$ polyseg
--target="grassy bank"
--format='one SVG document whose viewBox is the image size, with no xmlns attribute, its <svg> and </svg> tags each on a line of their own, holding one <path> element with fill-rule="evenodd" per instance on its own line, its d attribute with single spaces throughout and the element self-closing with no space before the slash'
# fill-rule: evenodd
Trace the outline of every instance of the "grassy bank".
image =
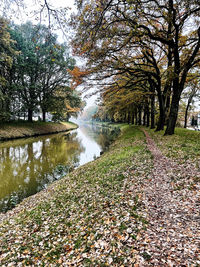
<svg viewBox="0 0 200 267">
<path fill-rule="evenodd" d="M 71 173 L 67 177 L 52 184 L 46 190 L 26 199 L 15 209 L 1 216 L 0 231 L 0 258 L 1 266 L 121 266 L 133 266 L 138 255 L 139 248 L 137 242 L 142 239 L 144 233 L 149 226 L 148 221 L 144 215 L 147 211 L 143 199 L 143 193 L 144 189 L 152 179 L 153 159 L 151 154 L 147 148 L 145 136 L 139 127 L 129 126 L 123 126 L 121 135 L 102 156 L 94 161 L 82 166 Z M 163 137 L 161 133 L 156 133 L 146 129 L 166 155 L 177 159 L 176 154 L 187 155 L 191 148 L 194 153 L 190 153 L 187 159 L 187 164 L 197 161 L 199 153 L 195 149 L 195 143 L 199 143 L 199 133 L 179 130 L 174 137 Z M 150 256 L 144 251 L 138 256 L 148 261 Z M 176 145 L 174 155 L 172 151 L 172 145 Z"/>
<path fill-rule="evenodd" d="M 26 137 L 35 136 L 54 133 L 65 131 L 77 128 L 77 125 L 73 123 L 69 122 L 56 123 L 50 122 L 35 122 L 31 123 L 27 122 L 14 122 L 10 123 L 0 123 L 0 141 L 18 138 L 22 138 Z"/>
<path fill-rule="evenodd" d="M 191 164 L 192 162 L 196 165 L 194 166 L 200 168 L 200 161 L 199 163 L 200 157 L 200 132 L 186 129 L 182 128 L 176 128 L 175 130 L 175 134 L 170 136 L 164 136 L 164 131 L 156 132 L 153 130 L 148 129 L 148 131 L 151 136 L 154 140 L 164 155 L 177 161 L 181 164 L 186 163 L 188 160 Z"/>
<path fill-rule="evenodd" d="M 187 188 L 193 190 L 200 181 L 199 175 L 196 175 L 196 172 L 200 173 L 200 132 L 186 129 L 182 128 L 175 128 L 175 134 L 171 136 L 164 136 L 164 131 L 156 132 L 149 129 L 147 130 L 163 154 L 168 158 L 173 160 L 177 165 L 176 171 L 174 169 L 175 178 L 173 178 L 174 188 L 176 190 L 183 190 Z M 185 174 L 180 176 L 181 170 L 185 170 Z M 190 170 L 190 174 L 188 176 L 188 170 Z"/>
<path fill-rule="evenodd" d="M 144 135 L 138 128 L 126 126 L 123 129 L 122 135 L 118 139 L 102 157 L 77 169 L 65 178 L 51 185 L 47 190 L 42 192 L 23 201 L 16 210 L 8 212 L 7 217 L 8 220 L 1 224 L 0 229 L 0 259 L 1 265 L 6 266 L 10 263 L 14 266 L 23 265 L 21 266 L 34 265 L 46 266 L 52 263 L 54 267 L 64 264 L 71 264 L 89 266 L 121 264 L 127 261 L 130 263 L 134 261 L 134 253 L 131 253 L 132 247 L 125 244 L 127 240 L 133 244 L 139 232 L 145 227 L 146 222 L 140 213 L 140 192 L 134 192 L 130 189 L 134 184 L 147 178 L 151 168 L 152 159 L 150 154 L 146 148 Z"/>
</svg>

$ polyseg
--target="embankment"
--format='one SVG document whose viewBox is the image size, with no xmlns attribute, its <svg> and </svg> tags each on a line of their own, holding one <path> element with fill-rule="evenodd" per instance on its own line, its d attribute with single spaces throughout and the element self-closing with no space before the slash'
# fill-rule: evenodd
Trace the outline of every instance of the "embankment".
<svg viewBox="0 0 200 267">
<path fill-rule="evenodd" d="M 200 261 L 198 249 L 200 235 L 199 218 L 200 181 L 199 164 L 200 139 L 199 134 L 182 129 L 177 129 L 175 135 L 164 137 L 163 133 L 156 133 L 152 130 L 146 129 L 147 141 L 141 127 L 129 126 L 124 126 L 121 134 L 105 153 L 99 158 L 78 168 L 66 177 L 53 183 L 45 190 L 26 199 L 14 209 L 1 216 L 0 221 L 0 258 L 1 266 L 140 266 L 199 266 Z"/>
<path fill-rule="evenodd" d="M 70 130 L 78 128 L 77 127 L 77 125 L 73 123 L 69 122 L 54 123 L 52 122 L 35 122 L 31 123 L 25 122 L 18 122 L 14 123 L 1 123 L 0 126 L 0 141 L 10 140 L 13 139 L 29 137 L 55 133 L 62 132 Z"/>
</svg>

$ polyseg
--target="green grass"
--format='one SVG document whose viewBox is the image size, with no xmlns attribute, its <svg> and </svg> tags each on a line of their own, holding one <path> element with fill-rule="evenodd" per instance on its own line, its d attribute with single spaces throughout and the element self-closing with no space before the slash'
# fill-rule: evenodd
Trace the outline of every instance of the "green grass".
<svg viewBox="0 0 200 267">
<path fill-rule="evenodd" d="M 151 136 L 157 144 L 161 150 L 167 157 L 176 159 L 179 163 L 183 163 L 187 161 L 195 162 L 199 157 L 200 159 L 200 132 L 190 130 L 182 128 L 176 128 L 175 130 L 175 134 L 170 136 L 164 136 L 164 131 L 156 132 L 153 130 L 148 130 Z"/>
<path fill-rule="evenodd" d="M 18 121 L 20 122 L 0 123 L 0 140 L 7 140 L 11 139 L 27 137 L 40 135 L 43 134 L 54 133 L 58 132 L 65 131 L 77 128 L 77 125 L 71 122 L 63 122 L 59 123 L 47 122 L 32 122 L 32 123 L 24 121 L 24 122 Z"/>
<path fill-rule="evenodd" d="M 143 215 L 144 208 L 141 197 L 143 188 L 151 177 L 151 173 L 153 166 L 153 157 L 147 148 L 144 134 L 139 127 L 124 125 L 118 125 L 121 129 L 121 134 L 103 155 L 94 161 L 82 166 L 71 173 L 66 177 L 50 185 L 47 190 L 25 200 L 18 207 L 19 211 L 15 213 L 0 225 L 0 261 L 2 266 L 14 263 L 24 266 L 51 266 L 73 265 L 94 266 L 122 266 L 131 266 L 134 261 L 134 254 L 131 247 L 124 241 L 127 237 L 133 245 L 138 236 L 148 225 L 148 220 Z M 164 154 L 180 162 L 195 162 L 199 157 L 200 146 L 199 141 L 200 133 L 177 128 L 174 136 L 163 136 L 163 132 L 155 132 L 146 128 Z M 144 252 L 142 256 L 147 260 L 151 258 L 150 254 Z"/>
<path fill-rule="evenodd" d="M 85 255 L 86 258 L 82 259 L 85 265 L 92 266 L 107 266 L 110 257 L 122 265 L 130 252 L 130 247 L 124 245 L 123 241 L 127 236 L 128 229 L 133 229 L 130 235 L 130 240 L 135 240 L 139 231 L 145 227 L 146 221 L 138 212 L 140 209 L 140 201 L 138 196 L 133 199 L 134 192 L 130 193 L 130 187 L 146 174 L 150 173 L 152 166 L 152 159 L 146 147 L 144 133 L 137 127 L 123 125 L 121 134 L 105 153 L 99 158 L 79 168 L 70 174 L 65 178 L 51 185 L 46 192 L 42 192 L 41 200 L 31 208 L 23 210 L 17 214 L 15 218 L 11 218 L 6 222 L 0 226 L 0 239 L 5 241 L 0 246 L 0 250 L 5 257 L 0 257 L 2 265 L 14 262 L 19 262 L 24 266 L 28 265 L 25 259 L 31 259 L 31 264 L 45 266 L 52 264 L 55 266 L 61 264 L 62 261 L 69 264 Z M 20 206 L 26 205 L 26 199 Z M 107 249 L 101 248 L 104 244 Z M 144 166 L 144 160 L 148 163 Z"/>
</svg>

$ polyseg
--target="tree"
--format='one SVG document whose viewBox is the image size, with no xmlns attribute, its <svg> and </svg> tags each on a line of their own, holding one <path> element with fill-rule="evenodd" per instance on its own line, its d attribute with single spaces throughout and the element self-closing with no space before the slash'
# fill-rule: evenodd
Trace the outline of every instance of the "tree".
<svg viewBox="0 0 200 267">
<path fill-rule="evenodd" d="M 8 27 L 8 23 L 5 19 L 1 18 L 0 19 L 0 120 L 9 120 L 10 118 L 10 100 L 12 96 L 12 89 L 10 86 L 10 70 L 12 66 L 13 60 L 13 56 L 16 55 L 16 51 L 12 48 L 13 40 L 11 39 Z"/>
<path fill-rule="evenodd" d="M 59 86 L 64 88 L 70 84 L 71 79 L 71 75 L 68 70 L 73 70 L 75 65 L 75 60 L 69 56 L 68 49 L 65 43 L 61 45 L 56 42 L 56 36 L 49 36 L 45 43 L 41 43 L 38 47 L 38 55 L 40 59 L 40 64 L 42 68 L 39 79 L 41 84 L 40 89 L 39 100 L 39 104 L 42 110 L 43 116 L 43 121 L 45 121 L 45 115 L 50 109 L 51 99 L 54 95 L 53 92 L 56 91 Z"/>
<path fill-rule="evenodd" d="M 25 15 L 30 18 L 35 19 L 39 24 L 43 24 L 48 25 L 48 29 L 51 30 L 56 30 L 61 29 L 63 33 L 65 33 L 66 27 L 66 19 L 68 11 L 70 8 L 66 6 L 64 7 L 60 7 L 60 8 L 51 1 L 47 0 L 35 0 L 34 3 L 34 8 L 31 8 L 30 3 L 29 3 L 25 0 L 2 0 L 1 3 L 0 10 L 0 14 L 4 17 L 10 20 L 17 19 L 15 18 L 20 19 L 24 21 L 24 15 Z"/>
<path fill-rule="evenodd" d="M 13 80 L 16 90 L 16 94 L 18 95 L 19 109 L 23 111 L 28 111 L 28 120 L 32 121 L 33 112 L 41 108 L 43 115 L 43 121 L 45 121 L 46 112 L 51 111 L 53 112 L 51 105 L 55 100 L 54 90 L 56 93 L 60 87 L 65 88 L 69 85 L 71 76 L 69 73 L 68 69 L 73 69 L 76 61 L 68 55 L 66 44 L 58 44 L 56 35 L 50 35 L 47 27 L 39 25 L 35 27 L 31 23 L 27 23 L 20 26 L 15 26 L 11 33 L 16 42 L 15 47 L 21 53 L 14 59 L 13 70 L 14 75 Z"/>
<path fill-rule="evenodd" d="M 21 109 L 28 112 L 28 121 L 32 121 L 33 112 L 38 109 L 38 99 L 40 91 L 39 77 L 41 69 L 41 63 L 37 51 L 38 47 L 36 42 L 34 42 L 34 38 L 36 37 L 37 31 L 35 27 L 31 23 L 27 23 L 20 26 L 15 26 L 11 33 L 12 38 L 16 41 L 15 45 L 15 49 L 17 49 L 20 53 L 15 59 L 13 63 L 13 73 L 14 71 L 13 84 L 15 85 L 17 93 L 19 96 L 20 101 Z"/>
<path fill-rule="evenodd" d="M 80 96 L 77 92 L 73 90 L 69 87 L 64 86 L 60 86 L 55 89 L 51 98 L 51 104 L 49 110 L 53 115 L 53 120 L 57 121 L 58 120 L 64 121 L 68 121 L 71 116 L 76 116 L 83 108 L 83 103 Z"/>
<path fill-rule="evenodd" d="M 130 62 L 124 62 L 124 52 L 128 51 L 128 55 L 137 55 L 137 51 L 142 48 L 145 40 L 147 46 L 156 51 L 156 56 L 164 53 L 165 61 L 165 66 L 161 65 L 165 70 L 165 83 L 163 84 L 161 79 L 162 93 L 159 101 L 160 106 L 165 105 L 162 113 L 166 113 L 169 109 L 169 117 L 167 121 L 167 128 L 165 134 L 173 134 L 177 118 L 179 103 L 181 95 L 185 87 L 186 79 L 189 71 L 197 66 L 199 61 L 200 38 L 199 19 L 200 4 L 196 1 L 191 1 L 169 0 L 164 2 L 155 0 L 148 1 L 144 0 L 119 1 L 89 1 L 77 0 L 76 3 L 79 10 L 78 14 L 72 18 L 72 24 L 77 32 L 73 42 L 75 51 L 79 54 L 88 59 L 88 67 L 91 66 L 93 71 L 106 77 L 105 73 L 107 65 L 112 61 L 111 68 L 107 66 L 107 76 L 115 75 L 118 69 L 113 67 L 115 63 L 123 65 L 129 66 Z M 194 28 L 189 30 L 189 24 L 192 19 Z M 128 48 L 132 49 L 129 52 Z"/>
<path fill-rule="evenodd" d="M 194 100 L 195 97 L 196 99 L 199 95 L 200 90 L 199 79 L 199 75 L 196 76 L 192 75 L 193 78 L 189 83 L 186 89 L 186 90 L 183 95 L 184 96 L 182 97 L 187 99 L 185 111 L 184 122 L 184 128 L 187 128 L 188 112 L 190 111 L 191 105 Z"/>
</svg>

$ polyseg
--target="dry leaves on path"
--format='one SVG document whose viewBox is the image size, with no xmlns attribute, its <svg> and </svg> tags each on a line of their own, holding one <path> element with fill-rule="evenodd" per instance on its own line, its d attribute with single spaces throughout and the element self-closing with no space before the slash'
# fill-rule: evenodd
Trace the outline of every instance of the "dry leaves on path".
<svg viewBox="0 0 200 267">
<path fill-rule="evenodd" d="M 138 254 L 137 264 L 140 266 L 196 266 L 200 265 L 200 184 L 196 183 L 191 189 L 191 180 L 195 179 L 200 177 L 200 172 L 196 169 L 187 167 L 187 169 L 171 160 L 164 157 L 151 138 L 148 133 L 144 130 L 146 136 L 148 149 L 150 150 L 154 158 L 154 169 L 149 181 L 143 188 L 143 204 L 145 205 L 146 213 L 149 223 L 147 226 L 147 230 L 141 235 L 137 242 Z M 181 182 L 185 185 L 179 188 L 178 186 Z"/>
</svg>

